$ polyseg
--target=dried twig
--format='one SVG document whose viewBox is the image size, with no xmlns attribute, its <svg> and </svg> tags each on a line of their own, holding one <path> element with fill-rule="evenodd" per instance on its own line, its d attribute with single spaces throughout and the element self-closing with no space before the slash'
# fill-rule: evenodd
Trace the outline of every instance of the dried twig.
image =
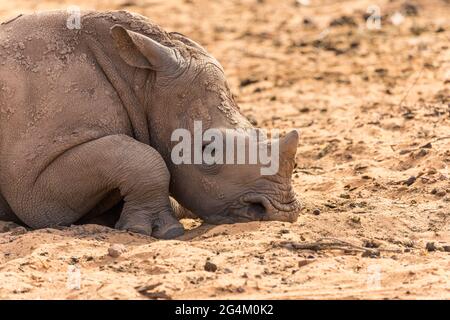
<svg viewBox="0 0 450 320">
<path fill-rule="evenodd" d="M 339 250 L 357 252 L 367 252 L 375 254 L 381 251 L 392 252 L 400 252 L 400 250 L 394 249 L 368 248 L 356 245 L 349 242 L 333 238 L 322 238 L 317 241 L 313 242 L 307 242 L 303 243 L 288 241 L 283 241 L 277 244 L 280 246 L 287 248 L 299 250 L 310 250 L 314 251 L 327 250 Z"/>
<path fill-rule="evenodd" d="M 149 299 L 158 299 L 171 300 L 172 298 L 164 291 L 152 291 L 157 287 L 159 286 L 163 283 L 157 283 L 155 284 L 140 286 L 135 287 L 136 290 L 142 295 L 148 298 Z"/>
</svg>

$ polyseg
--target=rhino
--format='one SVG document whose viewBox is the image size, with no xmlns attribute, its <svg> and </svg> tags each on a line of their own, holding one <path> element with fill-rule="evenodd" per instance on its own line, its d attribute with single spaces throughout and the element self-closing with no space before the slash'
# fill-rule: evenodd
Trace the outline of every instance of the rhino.
<svg viewBox="0 0 450 320">
<path fill-rule="evenodd" d="M 174 145 L 170 135 L 179 127 L 193 132 L 193 121 L 201 120 L 204 128 L 234 129 L 254 127 L 239 109 L 228 86 L 222 66 L 202 46 L 180 33 L 166 31 L 145 17 L 125 11 L 80 11 L 80 28 L 69 28 L 67 23 L 71 13 L 64 11 L 50 11 L 18 16 L 0 25 L 0 220 L 18 221 L 34 229 L 69 225 L 89 221 L 105 221 L 116 212 L 115 228 L 165 239 L 176 238 L 185 231 L 179 220 L 182 216 L 197 217 L 208 223 L 215 224 L 270 220 L 294 222 L 298 217 L 299 203 L 291 184 L 299 134 L 294 130 L 278 140 L 280 159 L 279 171 L 273 175 L 261 175 L 261 164 L 174 164 L 170 153 Z"/>
</svg>

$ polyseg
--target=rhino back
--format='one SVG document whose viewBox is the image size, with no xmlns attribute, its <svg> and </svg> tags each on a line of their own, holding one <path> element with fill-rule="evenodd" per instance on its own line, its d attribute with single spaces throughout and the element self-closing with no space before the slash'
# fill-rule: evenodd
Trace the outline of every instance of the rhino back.
<svg viewBox="0 0 450 320">
<path fill-rule="evenodd" d="M 37 174 L 58 155 L 75 146 L 100 137 L 112 134 L 124 134 L 131 135 L 130 123 L 119 97 L 96 62 L 86 43 L 85 35 L 90 33 L 103 40 L 107 39 L 107 34 L 95 34 L 96 30 L 87 28 L 70 30 L 66 26 L 68 13 L 57 11 L 23 16 L 0 26 L 0 185 L 1 191 L 10 187 L 4 181 L 21 181 L 26 184 L 34 180 Z M 112 59 L 116 58 L 112 52 Z"/>
</svg>

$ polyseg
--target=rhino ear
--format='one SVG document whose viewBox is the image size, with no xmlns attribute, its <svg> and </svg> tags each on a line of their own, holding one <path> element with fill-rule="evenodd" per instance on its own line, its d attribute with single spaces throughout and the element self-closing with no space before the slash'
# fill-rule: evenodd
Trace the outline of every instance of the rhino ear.
<svg viewBox="0 0 450 320">
<path fill-rule="evenodd" d="M 115 25 L 109 30 L 121 57 L 125 62 L 134 67 L 150 69 L 157 71 L 170 73 L 176 71 L 181 65 L 179 58 L 174 49 L 165 46 L 146 36 L 126 29 L 119 25 Z"/>
</svg>

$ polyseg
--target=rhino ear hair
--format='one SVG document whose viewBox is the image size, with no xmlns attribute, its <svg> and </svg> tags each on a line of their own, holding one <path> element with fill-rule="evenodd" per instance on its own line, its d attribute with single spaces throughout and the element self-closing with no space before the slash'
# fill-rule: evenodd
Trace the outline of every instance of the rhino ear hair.
<svg viewBox="0 0 450 320">
<path fill-rule="evenodd" d="M 175 71 L 179 66 L 178 57 L 174 49 L 165 46 L 146 36 L 126 29 L 119 25 L 115 25 L 109 30 L 121 57 L 125 62 L 134 67 L 150 69 L 162 72 L 168 72 Z"/>
</svg>

